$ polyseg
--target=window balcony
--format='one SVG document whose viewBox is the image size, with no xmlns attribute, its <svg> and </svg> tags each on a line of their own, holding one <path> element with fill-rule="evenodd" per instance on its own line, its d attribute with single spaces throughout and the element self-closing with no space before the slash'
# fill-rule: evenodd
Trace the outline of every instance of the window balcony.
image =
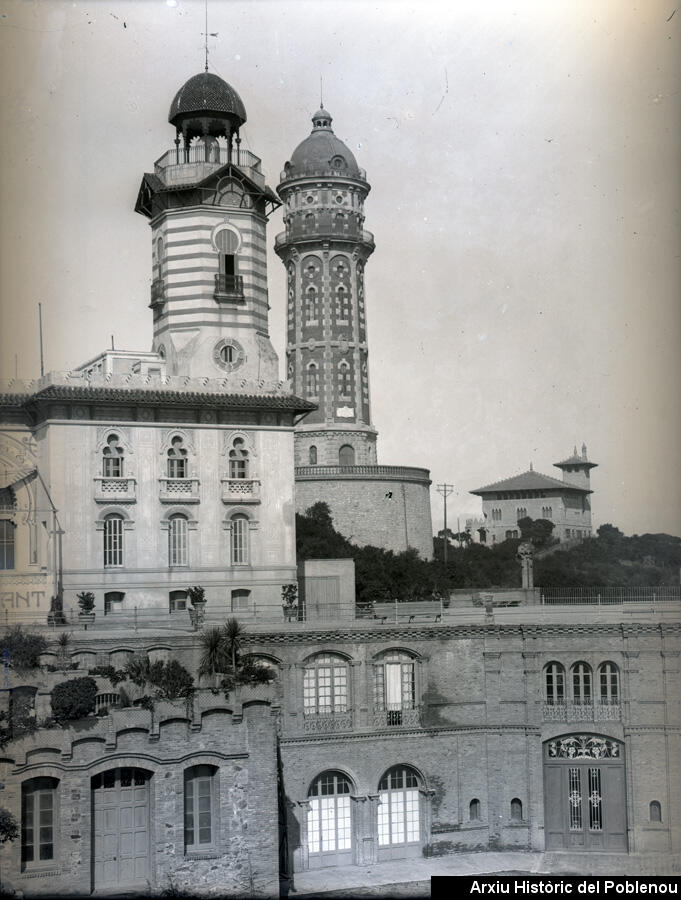
<svg viewBox="0 0 681 900">
<path fill-rule="evenodd" d="M 136 479 L 132 478 L 116 477 L 109 477 L 95 476 L 95 501 L 102 503 L 129 503 L 136 502 Z"/>
<path fill-rule="evenodd" d="M 149 307 L 152 309 L 160 308 L 164 303 L 166 298 L 165 293 L 165 282 L 161 279 L 156 279 L 151 283 L 150 294 L 150 302 Z"/>
<path fill-rule="evenodd" d="M 416 708 L 404 708 L 390 705 L 386 710 L 374 710 L 373 717 L 373 726 L 376 728 L 397 728 L 420 727 L 421 723 L 420 709 Z"/>
<path fill-rule="evenodd" d="M 168 503 L 199 503 L 199 479 L 195 478 L 161 478 L 159 498 L 161 502 Z"/>
<path fill-rule="evenodd" d="M 348 710 L 343 712 L 334 712 L 311 714 L 304 714 L 303 723 L 303 729 L 305 733 L 327 733 L 348 732 L 353 730 L 352 712 Z"/>
<path fill-rule="evenodd" d="M 243 281 L 243 276 L 237 275 L 233 275 L 215 274 L 215 282 L 214 299 L 218 302 L 244 302 Z"/>
<path fill-rule="evenodd" d="M 260 503 L 260 481 L 255 479 L 222 479 L 222 500 L 226 503 Z"/>
<path fill-rule="evenodd" d="M 621 707 L 619 701 L 605 701 L 581 704 L 569 703 L 544 703 L 543 712 L 543 721 L 572 722 L 621 721 Z"/>
</svg>

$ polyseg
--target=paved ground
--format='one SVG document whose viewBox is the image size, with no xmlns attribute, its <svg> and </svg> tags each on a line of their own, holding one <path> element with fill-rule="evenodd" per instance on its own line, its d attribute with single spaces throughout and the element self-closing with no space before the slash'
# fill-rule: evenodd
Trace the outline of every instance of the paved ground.
<svg viewBox="0 0 681 900">
<path fill-rule="evenodd" d="M 508 875 L 519 876 L 531 874 L 616 875 L 679 875 L 681 871 L 681 859 L 662 855 L 642 857 L 631 855 L 596 853 L 581 855 L 566 853 L 494 852 L 458 853 L 437 858 L 423 859 L 395 860 L 370 866 L 349 866 L 314 870 L 295 874 L 292 883 L 282 885 L 282 896 L 288 896 L 290 900 L 311 900 L 316 897 L 332 900 L 336 898 L 370 897 L 391 898 L 424 898 L 430 896 L 430 875 Z"/>
</svg>

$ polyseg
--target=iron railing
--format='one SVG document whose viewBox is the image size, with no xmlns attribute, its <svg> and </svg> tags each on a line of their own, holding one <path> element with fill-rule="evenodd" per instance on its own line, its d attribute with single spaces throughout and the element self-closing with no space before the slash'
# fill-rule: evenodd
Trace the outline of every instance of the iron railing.
<svg viewBox="0 0 681 900">
<path fill-rule="evenodd" d="M 237 275 L 233 275 L 215 274 L 215 286 L 214 295 L 216 300 L 222 297 L 236 298 L 243 299 L 243 276 Z"/>
<path fill-rule="evenodd" d="M 612 605 L 630 603 L 664 603 L 681 601 L 681 585 L 664 585 L 647 587 L 643 586 L 560 588 L 540 588 L 542 605 Z"/>
</svg>

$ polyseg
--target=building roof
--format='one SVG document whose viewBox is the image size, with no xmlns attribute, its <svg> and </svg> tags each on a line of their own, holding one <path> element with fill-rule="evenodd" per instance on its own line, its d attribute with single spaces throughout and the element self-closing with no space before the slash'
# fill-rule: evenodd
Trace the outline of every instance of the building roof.
<svg viewBox="0 0 681 900">
<path fill-rule="evenodd" d="M 555 463 L 553 465 L 560 468 L 564 466 L 578 465 L 589 468 L 596 467 L 598 464 L 591 462 L 583 456 L 579 454 L 575 453 L 563 461 Z"/>
<path fill-rule="evenodd" d="M 288 178 L 308 174 L 319 174 L 326 171 L 336 174 L 344 174 L 350 177 L 362 177 L 361 173 L 353 153 L 334 133 L 331 127 L 332 116 L 321 107 L 312 118 L 313 129 L 310 135 L 298 145 L 286 166 Z"/>
<path fill-rule="evenodd" d="M 170 108 L 168 120 L 171 124 L 178 126 L 182 120 L 193 115 L 204 115 L 212 114 L 229 116 L 238 120 L 243 124 L 247 117 L 243 102 L 233 87 L 213 73 L 202 72 L 188 79 L 175 95 Z"/>
<path fill-rule="evenodd" d="M 62 400 L 75 401 L 86 400 L 129 403 L 133 402 L 166 406 L 201 406 L 245 409 L 276 409 L 297 412 L 308 412 L 316 408 L 315 404 L 287 393 L 244 394 L 223 392 L 184 391 L 159 388 L 137 388 L 127 389 L 116 387 L 85 385 L 57 385 L 53 384 L 28 394 L 10 393 L 0 393 L 0 406 L 16 407 L 47 400 Z"/>
<path fill-rule="evenodd" d="M 523 473 L 470 491 L 471 494 L 481 495 L 501 491 L 549 490 L 555 493 L 561 490 L 586 494 L 592 491 L 540 473 L 531 469 Z"/>
</svg>

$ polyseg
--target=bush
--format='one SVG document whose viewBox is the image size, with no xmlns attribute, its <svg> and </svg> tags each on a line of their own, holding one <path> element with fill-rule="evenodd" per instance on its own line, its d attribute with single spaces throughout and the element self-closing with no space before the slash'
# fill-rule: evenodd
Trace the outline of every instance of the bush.
<svg viewBox="0 0 681 900">
<path fill-rule="evenodd" d="M 55 719 L 60 722 L 78 719 L 94 713 L 97 685 L 93 678 L 87 676 L 63 682 L 55 686 L 51 693 L 51 701 L 52 711 Z"/>
<path fill-rule="evenodd" d="M 12 814 L 4 808 L 0 807 L 0 844 L 2 844 L 15 840 L 19 834 L 17 822 Z"/>
<path fill-rule="evenodd" d="M 90 669 L 90 675 L 95 676 L 108 678 L 109 681 L 114 689 L 121 682 L 125 680 L 128 676 L 125 670 L 118 670 L 111 666 L 100 666 Z"/>
<path fill-rule="evenodd" d="M 159 661 L 150 666 L 149 681 L 156 689 L 156 696 L 160 699 L 177 699 L 191 696 L 194 688 L 193 677 L 176 659 L 166 663 Z"/>
<path fill-rule="evenodd" d="M 39 667 L 39 657 L 47 649 L 47 642 L 43 636 L 29 632 L 23 632 L 21 625 L 16 625 L 7 630 L 3 642 L 3 649 L 9 652 L 9 663 L 15 669 L 20 670 L 33 669 Z"/>
</svg>

